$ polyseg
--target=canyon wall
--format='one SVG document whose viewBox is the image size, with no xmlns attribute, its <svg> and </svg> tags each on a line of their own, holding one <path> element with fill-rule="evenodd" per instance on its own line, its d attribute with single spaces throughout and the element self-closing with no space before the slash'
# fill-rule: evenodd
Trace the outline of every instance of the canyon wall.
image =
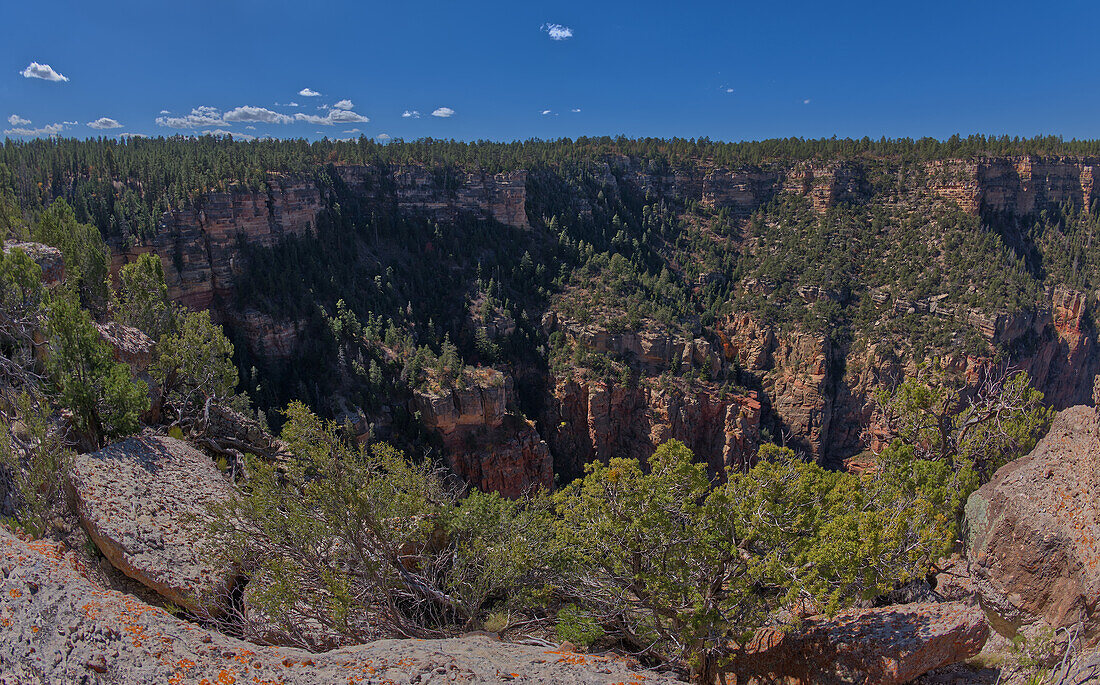
<svg viewBox="0 0 1100 685">
<path fill-rule="evenodd" d="M 217 320 L 241 331 L 255 354 L 285 359 L 293 356 L 302 327 L 300 322 L 276 321 L 256 310 L 237 311 L 233 305 L 235 279 L 244 267 L 243 246 L 270 247 L 286 236 L 300 236 L 311 230 L 325 204 L 322 191 L 313 180 L 272 176 L 267 192 L 240 188 L 208 193 L 193 205 L 163 214 L 157 234 L 141 243 L 125 244 L 116 240 L 110 245 L 113 273 L 142 254 L 152 252 L 161 258 L 171 299 L 194 309 L 209 309 Z M 365 166 L 346 166 L 337 168 L 342 181 L 366 203 L 408 215 L 427 216 L 437 221 L 453 221 L 461 215 L 489 219 L 521 229 L 528 228 L 525 204 L 526 171 L 502 174 L 464 173 L 444 179 L 421 167 L 410 166 L 389 170 Z"/>
<path fill-rule="evenodd" d="M 1065 203 L 1081 207 L 1091 206 L 1100 193 L 1093 179 L 1093 170 L 1100 160 L 1064 158 L 1045 159 L 1026 156 L 973 160 L 950 160 L 929 163 L 926 168 L 930 178 L 929 185 L 939 196 L 953 200 L 964 210 L 975 213 L 983 210 L 1019 216 L 1024 216 Z"/>
<path fill-rule="evenodd" d="M 519 228 L 529 228 L 526 212 L 526 170 L 494 174 L 478 171 L 435 172 L 420 166 L 402 166 L 388 169 L 372 166 L 349 165 L 336 167 L 341 179 L 350 190 L 365 201 L 380 207 L 393 207 L 402 213 L 425 215 L 439 222 L 452 222 L 462 215 L 491 218 L 503 224 Z"/>
<path fill-rule="evenodd" d="M 695 336 L 680 337 L 656 331 L 615 332 L 556 319 L 551 312 L 545 331 L 560 330 L 591 352 L 628 359 L 644 381 L 627 387 L 569 371 L 550 375 L 539 429 L 507 406 L 514 401 L 510 380 L 479 382 L 464 390 L 415 394 L 413 409 L 439 438 L 452 468 L 477 487 L 517 495 L 530 486 L 552 484 L 555 473 L 578 475 L 587 461 L 615 456 L 647 457 L 658 444 L 672 438 L 684 441 L 716 472 L 750 461 L 765 430 L 825 462 L 858 452 L 873 433 L 868 399 L 875 388 L 892 383 L 911 370 L 876 343 L 843 350 L 824 337 L 778 328 L 740 313 Z M 273 177 L 266 192 L 239 189 L 208 194 L 193 206 L 165 214 L 157 234 L 140 245 L 112 245 L 113 270 L 147 251 L 161 256 L 172 299 L 193 308 L 207 308 L 242 335 L 256 355 L 293 359 L 304 331 L 301 322 L 276 320 L 256 309 L 234 307 L 235 280 L 243 270 L 243 245 L 271 246 L 287 236 L 308 234 L 332 193 L 303 178 Z M 802 162 L 782 168 L 662 167 L 620 157 L 603 162 L 602 181 L 609 190 L 694 202 L 744 218 L 781 193 L 806 196 L 819 212 L 843 201 L 861 202 L 872 190 L 863 165 L 847 162 Z M 943 306 L 939 300 L 892 302 L 896 312 L 929 312 L 973 325 L 988 341 L 1007 350 L 1016 366 L 1025 370 L 1057 409 L 1088 401 L 1100 360 L 1092 317 L 1097 295 L 1061 289 L 1050 292 L 1050 305 L 1038 311 L 990 315 Z M 366 207 L 450 222 L 470 215 L 528 231 L 526 173 L 434 172 L 423 167 L 341 166 L 336 172 L 349 193 Z M 920 168 L 930 192 L 971 212 L 1024 216 L 1062 202 L 1083 205 L 1097 200 L 1092 159 L 1009 158 L 931 162 Z M 973 376 L 992 362 L 958 353 L 949 363 Z M 719 381 L 734 375 L 738 384 L 732 392 Z M 678 378 L 662 383 L 661 375 L 672 369 Z M 890 294 L 874 294 L 880 305 Z"/>
</svg>

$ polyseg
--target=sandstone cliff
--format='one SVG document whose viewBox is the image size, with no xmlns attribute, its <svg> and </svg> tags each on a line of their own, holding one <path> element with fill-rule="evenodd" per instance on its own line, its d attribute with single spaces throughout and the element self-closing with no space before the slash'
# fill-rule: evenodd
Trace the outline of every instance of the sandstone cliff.
<svg viewBox="0 0 1100 685">
<path fill-rule="evenodd" d="M 414 392 L 413 410 L 418 412 L 425 426 L 440 437 L 447 464 L 468 483 L 483 491 L 495 491 L 510 498 L 541 488 L 549 489 L 553 485 L 554 473 L 550 452 L 532 422 L 511 411 L 509 406 L 514 400 L 514 386 L 512 378 L 494 369 L 482 368 L 465 373 L 464 388 L 428 387 Z"/>
</svg>

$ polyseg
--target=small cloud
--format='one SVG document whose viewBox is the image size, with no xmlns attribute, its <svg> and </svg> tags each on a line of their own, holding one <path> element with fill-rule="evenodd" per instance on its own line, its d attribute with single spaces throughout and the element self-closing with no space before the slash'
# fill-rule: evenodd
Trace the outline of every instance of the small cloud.
<svg viewBox="0 0 1100 685">
<path fill-rule="evenodd" d="M 318 97 L 322 94 L 307 87 L 299 91 L 298 94 L 303 97 Z"/>
<path fill-rule="evenodd" d="M 545 116 L 546 115 L 552 114 L 552 110 L 546 109 L 548 110 L 545 110 L 541 111 L 541 114 Z"/>
<path fill-rule="evenodd" d="M 344 133 L 347 134 L 354 134 L 361 133 L 360 129 L 356 128 L 351 128 L 353 129 L 345 130 Z"/>
<path fill-rule="evenodd" d="M 582 109 L 578 108 L 574 108 L 570 110 L 573 113 L 580 113 Z"/>
<path fill-rule="evenodd" d="M 299 107 L 301 106 L 297 103 L 293 101 L 283 104 L 278 102 L 274 103 L 274 106 L 293 107 Z"/>
<path fill-rule="evenodd" d="M 223 125 L 223 121 L 219 110 L 213 107 L 201 106 L 193 109 L 189 115 L 183 116 L 160 116 L 155 119 L 156 125 L 172 128 L 198 128 Z"/>
<path fill-rule="evenodd" d="M 147 138 L 148 136 L 144 134 L 138 133 L 130 133 L 129 132 L 125 133 L 115 134 L 119 138 Z"/>
<path fill-rule="evenodd" d="M 78 124 L 80 122 L 76 121 L 63 121 L 62 123 L 67 126 L 74 126 Z"/>
<path fill-rule="evenodd" d="M 256 128 L 255 126 L 250 124 L 251 125 L 247 125 L 245 128 L 249 130 L 256 130 Z"/>
<path fill-rule="evenodd" d="M 166 109 L 162 109 L 159 113 L 161 115 L 168 115 L 172 113 L 170 111 Z"/>
<path fill-rule="evenodd" d="M 449 118 L 455 114 L 455 110 L 448 107 L 441 107 L 431 112 L 432 116 L 443 118 Z"/>
<path fill-rule="evenodd" d="M 70 80 L 63 75 L 57 72 L 49 64 L 40 64 L 36 62 L 31 62 L 24 70 L 20 72 L 25 78 L 35 78 L 55 82 L 66 82 Z"/>
<path fill-rule="evenodd" d="M 108 117 L 103 117 L 87 123 L 87 126 L 93 129 L 102 130 L 121 128 L 122 126 L 118 121 Z"/>
<path fill-rule="evenodd" d="M 332 109 L 324 116 L 297 113 L 294 118 L 298 121 L 303 121 L 309 123 L 324 125 L 328 125 L 358 123 L 365 123 L 369 122 L 369 118 L 361 115 L 352 111 Z"/>
<path fill-rule="evenodd" d="M 32 123 L 30 119 L 25 119 L 15 114 L 13 114 L 8 117 L 8 121 L 11 125 L 16 127 L 28 125 Z"/>
<path fill-rule="evenodd" d="M 57 135 L 64 130 L 64 125 L 60 123 L 56 123 L 43 126 L 39 128 L 31 129 L 23 127 L 17 127 L 3 131 L 5 135 L 11 135 L 32 137 L 45 136 L 53 136 Z"/>
<path fill-rule="evenodd" d="M 735 89 L 728 87 L 725 90 L 726 93 L 729 94 L 733 93 Z"/>
<path fill-rule="evenodd" d="M 339 101 L 333 105 L 333 108 L 341 110 L 350 110 L 354 109 L 354 103 L 349 99 L 345 99 Z"/>
<path fill-rule="evenodd" d="M 323 105 L 319 105 L 315 108 L 318 110 L 325 110 L 329 109 L 329 105 L 325 104 L 321 104 Z"/>
<path fill-rule="evenodd" d="M 376 140 L 377 139 L 381 141 L 386 141 L 391 139 L 391 136 L 385 133 L 381 133 L 376 136 Z"/>
<path fill-rule="evenodd" d="M 420 118 L 421 115 L 419 111 L 413 110 L 406 110 L 401 114 L 402 118 Z"/>
<path fill-rule="evenodd" d="M 565 40 L 573 37 L 573 30 L 569 27 L 560 24 L 552 23 L 546 23 L 539 28 L 547 33 L 552 40 L 559 41 Z"/>
<path fill-rule="evenodd" d="M 811 99 L 808 98 L 803 100 L 803 104 L 806 105 L 810 104 L 811 103 Z"/>
<path fill-rule="evenodd" d="M 275 112 L 266 108 L 251 106 L 242 106 L 226 112 L 222 117 L 224 121 L 228 123 L 239 122 L 253 122 L 273 124 L 288 124 L 293 122 L 293 118 L 287 115 Z"/>
</svg>

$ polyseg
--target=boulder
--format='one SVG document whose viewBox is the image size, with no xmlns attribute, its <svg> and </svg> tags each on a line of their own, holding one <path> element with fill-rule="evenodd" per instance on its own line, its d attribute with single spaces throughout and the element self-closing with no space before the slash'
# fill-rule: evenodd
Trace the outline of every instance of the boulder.
<svg viewBox="0 0 1100 685">
<path fill-rule="evenodd" d="M 178 605 L 192 611 L 212 611 L 216 605 L 215 600 L 226 597 L 235 576 L 234 571 L 210 549 L 207 527 L 210 504 L 228 499 L 233 491 L 209 457 L 181 441 L 164 436 L 144 435 L 118 442 L 94 453 L 75 456 L 71 469 L 70 480 L 80 521 L 98 547 L 116 568 Z"/>
<path fill-rule="evenodd" d="M 4 242 L 3 249 L 5 254 L 14 249 L 19 249 L 25 252 L 42 270 L 42 282 L 49 287 L 65 281 L 65 267 L 63 255 L 59 249 L 39 243 L 9 240 Z"/>
<path fill-rule="evenodd" d="M 636 662 L 619 657 L 576 654 L 562 649 L 505 643 L 484 636 L 431 640 L 383 640 L 317 654 L 294 648 L 259 646 L 190 623 L 123 593 L 105 589 L 92 582 L 72 552 L 53 542 L 23 542 L 0 526 L 0 683 L 87 683 L 141 685 L 172 683 L 280 683 L 288 685 L 326 683 L 496 683 L 515 680 L 530 683 L 650 683 L 675 682 L 674 676 L 642 670 Z"/>
<path fill-rule="evenodd" d="M 95 324 L 101 337 L 110 347 L 115 360 L 129 365 L 135 374 L 141 374 L 146 371 L 151 364 L 156 343 L 147 335 L 139 329 L 112 321 L 104 324 Z"/>
<path fill-rule="evenodd" d="M 1100 598 L 1100 496 L 1097 489 L 1097 466 L 1100 459 L 1096 410 L 1080 405 L 1059 413 L 1046 437 L 1041 440 L 1032 453 L 999 469 L 990 482 L 971 495 L 965 509 L 964 530 L 969 567 L 983 607 L 989 612 L 994 628 L 1011 637 L 1020 626 L 1042 620 L 1054 629 L 1083 623 L 1082 638 L 1088 644 L 1096 644 L 1100 634 L 1097 607 Z"/>
<path fill-rule="evenodd" d="M 959 603 L 921 603 L 842 612 L 833 618 L 818 617 L 806 619 L 800 628 L 789 632 L 767 629 L 760 631 L 735 659 L 731 669 L 739 683 L 782 683 L 786 685 L 827 685 L 849 683 L 893 685 L 907 682 L 931 670 L 971 658 L 980 652 L 990 632 L 980 608 Z"/>
</svg>

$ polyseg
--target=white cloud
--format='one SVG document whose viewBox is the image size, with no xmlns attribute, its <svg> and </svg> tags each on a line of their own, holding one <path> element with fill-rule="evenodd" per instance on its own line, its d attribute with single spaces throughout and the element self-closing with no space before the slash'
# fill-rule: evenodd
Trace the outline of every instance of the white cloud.
<svg viewBox="0 0 1100 685">
<path fill-rule="evenodd" d="M 385 133 L 380 133 L 375 137 L 379 140 L 383 141 L 390 140 L 391 136 Z"/>
<path fill-rule="evenodd" d="M 170 116 L 160 116 L 155 119 L 156 125 L 172 128 L 200 128 L 210 126 L 219 126 L 224 123 L 218 109 L 207 106 L 201 106 L 193 109 L 189 115 L 176 117 Z"/>
<path fill-rule="evenodd" d="M 159 113 L 161 115 L 168 115 L 172 113 L 170 111 L 166 109 L 162 109 Z"/>
<path fill-rule="evenodd" d="M 401 114 L 402 118 L 420 118 L 420 112 L 415 110 L 406 110 Z"/>
<path fill-rule="evenodd" d="M 323 105 L 319 105 L 315 108 L 318 110 L 325 110 L 329 109 L 329 105 L 325 104 L 321 104 Z"/>
<path fill-rule="evenodd" d="M 578 108 L 574 108 L 570 110 L 573 113 L 580 113 L 582 109 Z"/>
<path fill-rule="evenodd" d="M 57 72 L 49 64 L 41 64 L 32 61 L 21 73 L 26 78 L 35 78 L 55 82 L 66 82 L 70 80 L 63 75 Z"/>
<path fill-rule="evenodd" d="M 115 134 L 119 138 L 147 138 L 148 136 L 144 134 L 138 133 L 130 133 L 129 132 L 125 133 Z"/>
<path fill-rule="evenodd" d="M 803 104 L 806 105 L 810 104 L 811 101 L 812 100 L 807 98 L 803 100 Z"/>
<path fill-rule="evenodd" d="M 547 33 L 552 40 L 559 41 L 565 40 L 573 37 L 573 30 L 569 27 L 560 24 L 552 23 L 546 23 L 539 28 Z"/>
<path fill-rule="evenodd" d="M 67 126 L 74 126 L 78 124 L 80 122 L 76 121 L 63 121 L 62 123 Z"/>
<path fill-rule="evenodd" d="M 307 87 L 299 91 L 298 94 L 303 97 L 317 97 L 322 94 Z"/>
<path fill-rule="evenodd" d="M 354 109 L 354 103 L 349 99 L 345 99 L 339 101 L 333 105 L 333 108 L 341 110 L 350 110 Z"/>
<path fill-rule="evenodd" d="M 253 125 L 247 125 L 245 128 L 249 130 L 256 130 L 256 127 Z"/>
<path fill-rule="evenodd" d="M 558 115 L 551 110 L 549 109 L 546 110 L 542 110 L 541 113 L 542 116 L 546 116 L 551 115 L 556 116 Z"/>
<path fill-rule="evenodd" d="M 728 87 L 724 89 L 727 94 L 730 94 L 734 92 L 734 89 L 731 87 Z"/>
<path fill-rule="evenodd" d="M 256 122 L 272 124 L 287 124 L 293 122 L 293 118 L 287 115 L 275 112 L 266 108 L 251 106 L 240 106 L 225 113 L 222 118 L 226 123 L 245 122 Z"/>
<path fill-rule="evenodd" d="M 369 122 L 369 118 L 348 110 L 336 109 L 332 109 L 324 116 L 299 113 L 295 114 L 295 120 L 314 124 L 327 125 L 359 123 L 365 123 Z"/>
<path fill-rule="evenodd" d="M 49 124 L 39 128 L 32 129 L 21 127 L 17 127 L 3 131 L 5 135 L 28 136 L 32 137 L 45 136 L 55 136 L 64 130 L 64 125 L 59 122 L 54 124 Z"/>
<path fill-rule="evenodd" d="M 11 114 L 7 119 L 9 123 L 13 126 L 24 126 L 32 123 L 30 119 L 25 119 L 15 114 Z"/>
<path fill-rule="evenodd" d="M 273 104 L 276 106 L 293 107 L 299 107 L 301 106 L 297 103 L 291 100 L 291 102 L 283 104 L 277 102 Z"/>
<path fill-rule="evenodd" d="M 98 119 L 87 123 L 90 128 L 98 130 L 104 130 L 120 128 L 123 126 L 118 121 L 108 117 L 102 117 Z"/>
<path fill-rule="evenodd" d="M 247 134 L 237 133 L 223 129 L 216 129 L 214 130 L 206 130 L 202 131 L 202 135 L 223 136 L 233 136 L 234 139 L 246 141 L 255 140 L 257 137 Z"/>
<path fill-rule="evenodd" d="M 343 131 L 346 134 L 354 134 L 361 133 L 360 129 L 356 128 L 352 128 L 352 129 Z"/>
<path fill-rule="evenodd" d="M 431 114 L 436 117 L 445 118 L 449 118 L 455 114 L 455 110 L 448 107 L 441 107 L 434 110 Z"/>
</svg>

